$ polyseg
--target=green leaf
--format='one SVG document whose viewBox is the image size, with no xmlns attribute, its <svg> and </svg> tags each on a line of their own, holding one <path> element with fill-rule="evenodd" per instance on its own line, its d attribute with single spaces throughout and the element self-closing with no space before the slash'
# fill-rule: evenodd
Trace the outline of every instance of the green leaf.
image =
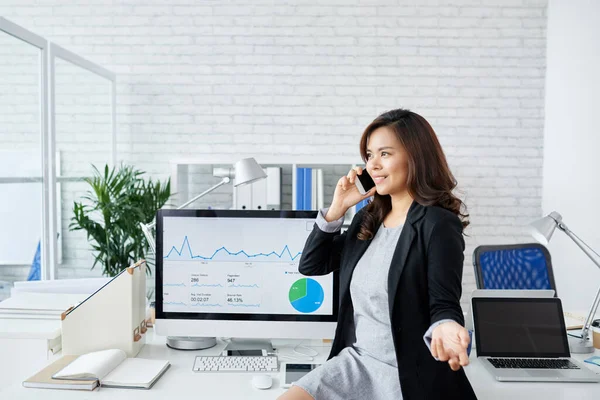
<svg viewBox="0 0 600 400">
<path fill-rule="evenodd" d="M 102 172 L 92 164 L 93 176 L 84 180 L 90 187 L 82 197 L 82 202 L 73 202 L 73 215 L 69 226 L 70 230 L 85 230 L 94 255 L 92 269 L 101 264 L 105 276 L 114 276 L 140 258 L 145 258 L 150 249 L 146 239 L 141 230 L 140 223 L 149 223 L 153 221 L 157 211 L 167 203 L 171 195 L 170 179 L 164 182 L 155 181 L 150 178 L 144 179 L 145 172 L 136 169 L 132 166 L 121 164 L 118 168 L 105 165 Z M 147 267 L 148 274 L 152 270 Z"/>
</svg>

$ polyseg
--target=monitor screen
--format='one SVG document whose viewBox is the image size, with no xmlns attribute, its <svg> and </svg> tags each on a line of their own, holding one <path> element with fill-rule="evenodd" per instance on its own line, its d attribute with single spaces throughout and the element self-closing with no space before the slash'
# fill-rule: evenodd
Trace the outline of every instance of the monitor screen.
<svg viewBox="0 0 600 400">
<path fill-rule="evenodd" d="M 227 210 L 185 210 L 160 210 L 157 215 L 156 300 L 157 319 L 183 319 L 251 321 L 294 321 L 335 322 L 337 318 L 338 299 L 337 274 L 307 277 L 298 272 L 298 266 L 306 240 L 313 228 L 317 211 L 249 211 Z"/>
</svg>

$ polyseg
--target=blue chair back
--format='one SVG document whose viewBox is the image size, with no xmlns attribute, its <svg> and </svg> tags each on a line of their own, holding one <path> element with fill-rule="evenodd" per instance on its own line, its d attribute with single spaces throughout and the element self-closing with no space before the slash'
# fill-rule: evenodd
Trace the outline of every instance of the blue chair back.
<svg viewBox="0 0 600 400">
<path fill-rule="evenodd" d="M 553 274 L 550 255 L 546 247 L 538 243 L 528 243 L 512 245 L 487 245 L 476 247 L 473 256 L 477 289 L 553 289 L 556 293 L 556 288 Z"/>
</svg>

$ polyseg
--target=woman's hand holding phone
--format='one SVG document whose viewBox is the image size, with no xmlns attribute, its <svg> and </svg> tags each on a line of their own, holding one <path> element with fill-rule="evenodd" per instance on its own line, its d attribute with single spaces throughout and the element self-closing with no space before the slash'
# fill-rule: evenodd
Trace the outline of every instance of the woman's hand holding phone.
<svg viewBox="0 0 600 400">
<path fill-rule="evenodd" d="M 339 179 L 335 189 L 332 203 L 325 217 L 325 219 L 329 222 L 339 219 L 344 215 L 348 209 L 363 200 L 374 195 L 376 191 L 375 187 L 372 188 L 363 195 L 359 191 L 356 185 L 357 175 L 361 175 L 363 172 L 363 167 L 355 167 L 349 171 L 347 175 Z"/>
</svg>

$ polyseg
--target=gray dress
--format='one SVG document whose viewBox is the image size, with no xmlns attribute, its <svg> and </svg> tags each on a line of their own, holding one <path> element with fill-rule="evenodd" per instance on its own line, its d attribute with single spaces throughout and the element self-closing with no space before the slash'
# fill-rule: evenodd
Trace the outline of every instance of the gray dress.
<svg viewBox="0 0 600 400">
<path fill-rule="evenodd" d="M 402 399 L 396 359 L 390 325 L 387 284 L 390 264 L 403 226 L 387 228 L 382 225 L 355 268 L 350 285 L 350 292 L 354 308 L 355 340 L 352 346 L 346 347 L 336 356 L 300 379 L 294 384 L 302 388 L 317 400 L 380 399 Z M 339 229 L 338 221 L 323 224 L 322 213 L 317 223 L 322 230 L 331 231 L 333 227 Z"/>
</svg>

